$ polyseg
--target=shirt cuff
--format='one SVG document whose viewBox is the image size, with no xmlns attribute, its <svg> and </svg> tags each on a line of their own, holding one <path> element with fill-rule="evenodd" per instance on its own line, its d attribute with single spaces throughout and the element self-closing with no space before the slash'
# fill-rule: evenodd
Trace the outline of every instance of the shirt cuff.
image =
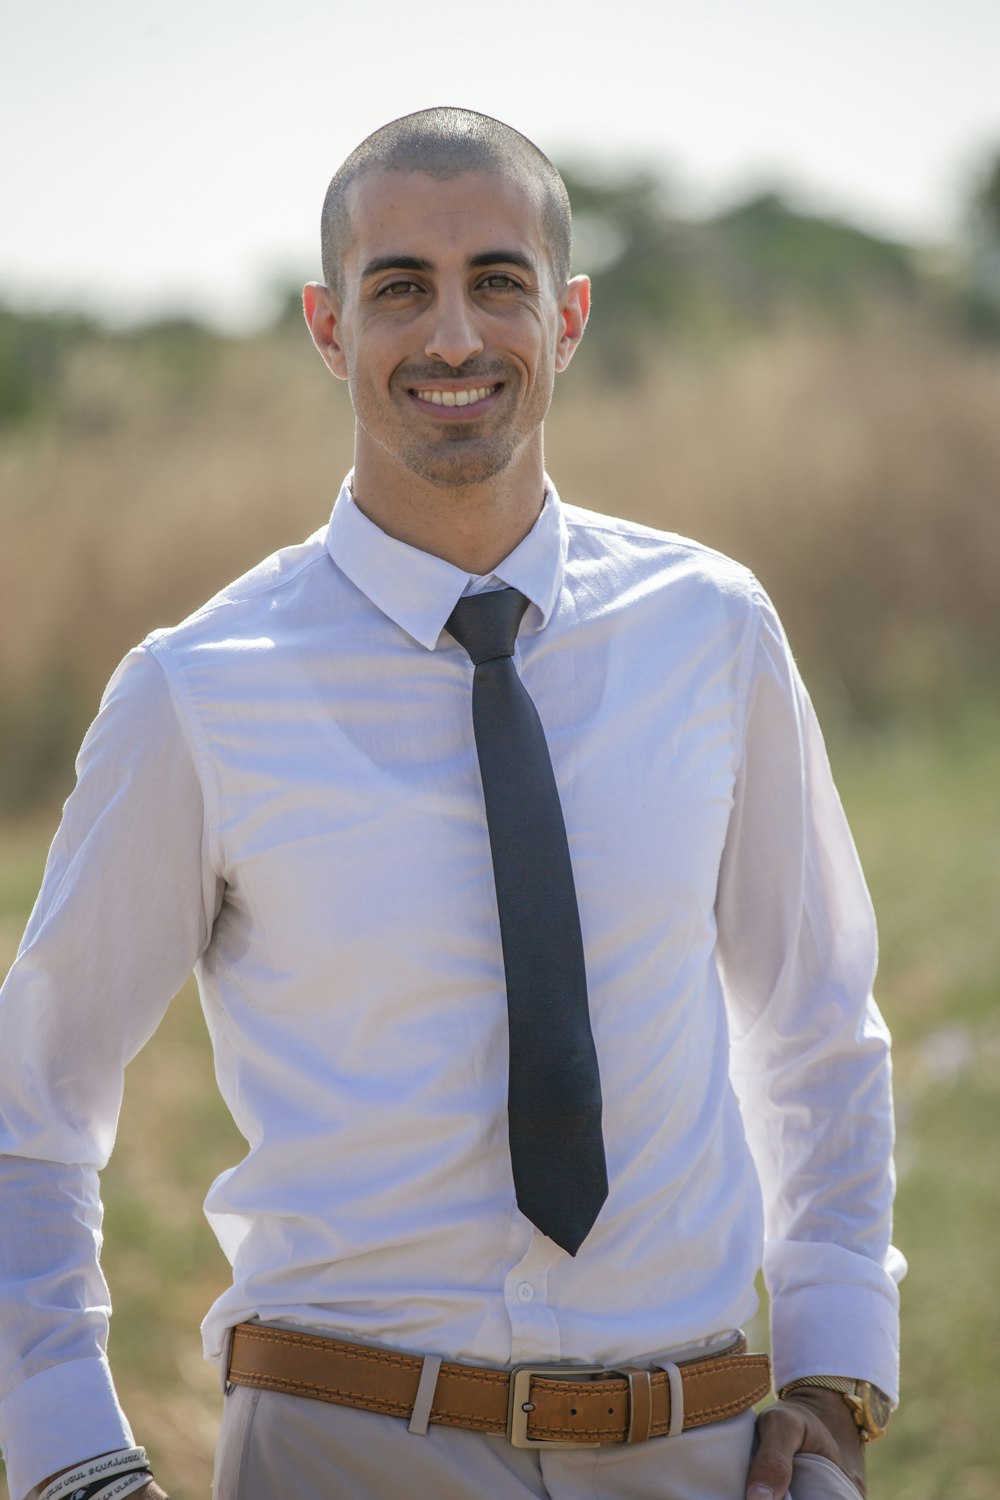
<svg viewBox="0 0 1000 1500">
<path fill-rule="evenodd" d="M 108 1363 L 104 1358 L 93 1357 L 65 1362 L 48 1368 L 15 1387 L 0 1403 L 0 1441 L 6 1461 L 8 1486 L 12 1500 L 19 1500 L 44 1478 L 98 1454 L 134 1445 L 132 1432 L 117 1399 Z"/>
<path fill-rule="evenodd" d="M 870 1380 L 896 1404 L 899 1396 L 899 1297 L 896 1283 L 906 1270 L 903 1257 L 891 1249 L 885 1268 L 863 1256 L 838 1247 L 787 1243 L 771 1248 L 771 1332 L 775 1390 L 808 1375 L 835 1375 Z M 802 1273 L 807 1263 L 810 1268 L 809 1280 Z"/>
</svg>

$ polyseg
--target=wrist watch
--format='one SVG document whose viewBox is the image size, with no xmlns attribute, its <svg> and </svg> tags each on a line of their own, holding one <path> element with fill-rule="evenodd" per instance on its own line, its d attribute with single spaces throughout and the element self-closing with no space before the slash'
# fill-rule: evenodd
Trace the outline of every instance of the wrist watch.
<svg viewBox="0 0 1000 1500">
<path fill-rule="evenodd" d="M 846 1377 L 818 1375 L 799 1378 L 783 1386 L 778 1393 L 779 1399 L 784 1399 L 795 1391 L 809 1387 L 833 1390 L 839 1392 L 850 1408 L 863 1442 L 875 1441 L 885 1433 L 894 1408 L 892 1403 L 882 1390 L 867 1380 Z"/>
</svg>

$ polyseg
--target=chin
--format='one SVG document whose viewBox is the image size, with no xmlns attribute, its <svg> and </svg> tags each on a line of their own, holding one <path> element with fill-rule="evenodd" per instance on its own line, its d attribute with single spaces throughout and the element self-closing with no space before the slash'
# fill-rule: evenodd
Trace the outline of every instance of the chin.
<svg viewBox="0 0 1000 1500">
<path fill-rule="evenodd" d="M 512 443 L 498 448 L 493 446 L 488 452 L 472 453 L 457 451 L 451 454 L 438 452 L 432 455 L 425 452 L 404 454 L 403 461 L 410 472 L 430 483 L 449 488 L 466 488 L 485 483 L 503 473 L 511 465 L 517 449 Z"/>
</svg>

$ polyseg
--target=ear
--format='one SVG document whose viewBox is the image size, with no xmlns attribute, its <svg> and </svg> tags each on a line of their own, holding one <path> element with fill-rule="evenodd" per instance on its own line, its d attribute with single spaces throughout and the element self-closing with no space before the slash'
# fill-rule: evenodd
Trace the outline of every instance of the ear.
<svg viewBox="0 0 1000 1500">
<path fill-rule="evenodd" d="M 556 369 L 561 372 L 567 367 L 584 333 L 590 310 L 590 282 L 587 276 L 579 275 L 569 279 L 560 306 L 561 327 L 556 352 Z"/>
<path fill-rule="evenodd" d="M 324 361 L 335 376 L 346 380 L 348 373 L 344 352 L 339 340 L 339 306 L 329 287 L 317 282 L 310 282 L 303 288 L 303 309 L 306 322 L 316 347 Z"/>
</svg>

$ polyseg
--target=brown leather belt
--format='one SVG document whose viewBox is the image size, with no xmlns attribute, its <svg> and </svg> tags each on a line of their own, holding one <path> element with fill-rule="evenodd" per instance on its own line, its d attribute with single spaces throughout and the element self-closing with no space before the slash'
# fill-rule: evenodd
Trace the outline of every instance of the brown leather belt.
<svg viewBox="0 0 1000 1500">
<path fill-rule="evenodd" d="M 717 1354 L 651 1369 L 623 1368 L 614 1371 L 579 1365 L 523 1365 L 508 1369 L 493 1369 L 443 1361 L 256 1323 L 243 1323 L 233 1328 L 227 1375 L 232 1383 L 319 1400 L 408 1419 L 413 1430 L 426 1431 L 427 1422 L 508 1436 L 515 1446 L 595 1446 L 606 1443 L 635 1442 L 715 1422 L 740 1413 L 765 1396 L 771 1387 L 768 1356 L 747 1353 L 744 1337 Z"/>
</svg>

